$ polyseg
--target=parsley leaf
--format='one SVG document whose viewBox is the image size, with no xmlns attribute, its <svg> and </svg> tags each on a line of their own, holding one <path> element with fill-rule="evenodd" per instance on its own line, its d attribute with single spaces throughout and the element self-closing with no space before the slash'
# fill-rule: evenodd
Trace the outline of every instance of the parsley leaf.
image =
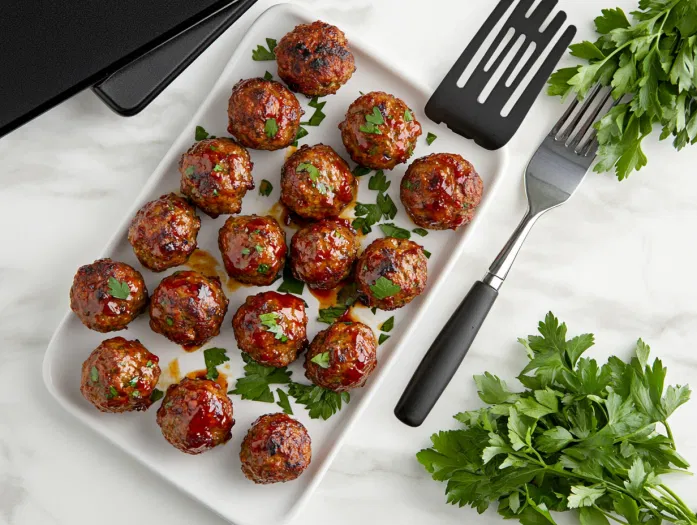
<svg viewBox="0 0 697 525">
<path fill-rule="evenodd" d="M 365 120 L 369 123 L 377 125 L 384 124 L 384 119 L 380 110 L 378 107 L 374 106 L 372 109 L 372 113 L 365 116 Z"/>
<path fill-rule="evenodd" d="M 299 128 L 295 138 L 295 141 L 291 144 L 296 147 L 298 146 L 298 141 L 308 135 L 308 131 L 302 126 L 299 126 Z"/>
<path fill-rule="evenodd" d="M 206 378 L 213 380 L 218 378 L 219 374 L 216 367 L 230 360 L 226 353 L 226 349 L 215 347 L 213 348 L 205 349 L 203 353 L 206 369 L 207 371 Z"/>
<path fill-rule="evenodd" d="M 204 140 L 210 137 L 210 138 L 214 138 L 216 137 L 211 137 L 207 131 L 201 126 L 196 126 L 195 131 L 195 140 L 198 141 Z"/>
<path fill-rule="evenodd" d="M 391 181 L 387 181 L 387 179 L 383 171 L 384 170 L 378 170 L 374 175 L 370 177 L 369 182 L 369 190 L 376 190 L 382 192 L 386 192 L 391 185 Z"/>
<path fill-rule="evenodd" d="M 390 237 L 404 239 L 410 239 L 411 235 L 409 231 L 403 228 L 399 227 L 392 223 L 383 223 L 378 225 L 386 237 Z"/>
<path fill-rule="evenodd" d="M 90 378 L 93 383 L 98 383 L 99 381 L 99 376 L 98 369 L 94 366 L 93 366 L 90 371 Z"/>
<path fill-rule="evenodd" d="M 299 280 L 294 277 L 291 270 L 289 265 L 285 265 L 283 272 L 283 281 L 277 290 L 279 292 L 291 293 L 298 295 L 302 295 L 304 288 L 304 282 Z"/>
<path fill-rule="evenodd" d="M 394 202 L 388 194 L 379 193 L 377 197 L 377 204 L 381 211 L 385 219 L 392 220 L 394 219 L 398 211 L 396 206 Z"/>
<path fill-rule="evenodd" d="M 346 306 L 334 306 L 326 308 L 319 310 L 319 316 L 317 319 L 320 323 L 333 324 L 340 317 L 345 313 L 348 307 Z"/>
<path fill-rule="evenodd" d="M 130 289 L 127 282 L 123 281 L 124 282 L 119 281 L 113 277 L 109 277 L 108 281 L 109 293 L 113 297 L 119 299 L 128 299 L 130 296 Z"/>
<path fill-rule="evenodd" d="M 265 71 L 264 77 L 263 75 L 264 80 L 273 80 L 273 76 L 269 71 Z"/>
<path fill-rule="evenodd" d="M 269 138 L 273 138 L 277 135 L 278 131 L 278 126 L 277 122 L 275 118 L 266 119 L 264 129 L 265 133 Z"/>
<path fill-rule="evenodd" d="M 390 338 L 390 336 L 389 335 L 384 333 L 380 333 L 378 340 L 378 345 L 380 345 L 382 344 Z"/>
<path fill-rule="evenodd" d="M 428 231 L 426 229 L 420 228 L 416 228 L 412 230 L 412 232 L 422 237 L 428 235 Z"/>
<path fill-rule="evenodd" d="M 283 314 L 276 312 L 269 312 L 258 315 L 262 324 L 268 332 L 273 333 L 276 339 L 284 343 L 288 341 L 288 338 L 283 331 L 283 326 L 278 324 L 277 320 L 284 318 Z"/>
<path fill-rule="evenodd" d="M 235 388 L 227 393 L 240 395 L 243 399 L 274 403 L 274 396 L 270 389 L 269 385 L 274 384 L 287 384 L 291 382 L 291 374 L 286 367 L 278 368 L 262 365 L 255 362 L 247 353 L 242 353 L 242 357 L 245 363 L 244 369 L 246 374 L 242 377 L 237 379 Z"/>
<path fill-rule="evenodd" d="M 275 60 L 276 56 L 274 50 L 277 45 L 277 41 L 274 39 L 266 38 L 268 49 L 261 45 L 258 45 L 256 49 L 252 51 L 252 59 L 255 61 L 268 61 Z"/>
<path fill-rule="evenodd" d="M 342 408 L 342 403 L 348 403 L 350 400 L 350 395 L 347 391 L 339 393 L 317 386 L 306 385 L 293 382 L 289 384 L 289 395 L 295 399 L 297 403 L 305 406 L 309 411 L 309 416 L 312 420 L 320 418 L 324 420 L 328 419 Z"/>
<path fill-rule="evenodd" d="M 268 180 L 264 179 L 262 179 L 259 189 L 259 194 L 263 196 L 269 196 L 273 190 L 273 186 L 272 185 Z"/>
<path fill-rule="evenodd" d="M 427 133 L 426 141 L 429 146 L 436 140 L 437 136 L 434 134 L 430 132 Z"/>
<path fill-rule="evenodd" d="M 389 332 L 393 329 L 394 325 L 394 316 L 392 316 L 385 321 L 384 321 L 380 327 L 380 330 L 384 332 Z"/>
<path fill-rule="evenodd" d="M 406 122 L 410 122 L 413 121 L 413 116 L 410 110 L 408 109 L 406 109 L 404 113 L 404 119 Z"/>
<path fill-rule="evenodd" d="M 156 388 L 154 388 L 150 396 L 150 401 L 153 403 L 163 398 L 164 396 L 164 392 Z"/>
<path fill-rule="evenodd" d="M 361 231 L 365 234 L 370 233 L 372 230 L 371 226 L 377 223 L 382 217 L 383 213 L 380 207 L 376 204 L 369 204 L 357 203 L 354 209 L 354 212 L 358 218 L 353 221 L 352 225 L 357 231 Z"/>
<path fill-rule="evenodd" d="M 390 280 L 383 276 L 380 276 L 375 282 L 374 284 L 369 287 L 376 299 L 382 299 L 393 296 L 401 291 L 401 287 L 395 284 Z"/>
<path fill-rule="evenodd" d="M 323 352 L 316 355 L 310 361 L 325 369 L 329 368 L 330 364 L 330 354 L 327 350 L 327 352 Z"/>
<path fill-rule="evenodd" d="M 352 170 L 353 175 L 357 177 L 363 176 L 373 171 L 369 168 L 358 165 Z"/>
<path fill-rule="evenodd" d="M 321 109 L 326 105 L 326 101 L 320 102 L 319 103 L 317 95 L 310 100 L 309 106 L 315 110 L 309 120 L 305 122 L 301 122 L 301 124 L 311 126 L 319 126 L 326 116 Z"/>
<path fill-rule="evenodd" d="M 282 409 L 284 413 L 289 415 L 293 415 L 293 413 L 288 396 L 282 389 L 278 388 L 276 391 L 279 400 L 276 404 Z"/>
</svg>

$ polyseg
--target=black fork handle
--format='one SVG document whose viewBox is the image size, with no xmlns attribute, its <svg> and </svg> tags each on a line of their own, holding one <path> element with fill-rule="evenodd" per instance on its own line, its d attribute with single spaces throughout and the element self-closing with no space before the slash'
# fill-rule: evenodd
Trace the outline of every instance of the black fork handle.
<svg viewBox="0 0 697 525">
<path fill-rule="evenodd" d="M 462 362 L 498 295 L 498 291 L 482 281 L 477 281 L 448 321 L 422 360 L 396 406 L 395 414 L 399 420 L 412 427 L 420 426 L 430 412 Z"/>
</svg>

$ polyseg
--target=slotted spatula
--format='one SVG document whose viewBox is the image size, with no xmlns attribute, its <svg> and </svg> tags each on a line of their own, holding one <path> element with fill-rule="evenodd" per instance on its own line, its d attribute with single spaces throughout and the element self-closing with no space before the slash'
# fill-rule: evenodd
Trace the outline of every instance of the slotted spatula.
<svg viewBox="0 0 697 525">
<path fill-rule="evenodd" d="M 519 0 L 517 4 L 463 87 L 456 84 L 484 43 L 515 0 L 501 0 L 428 101 L 424 111 L 430 119 L 438 123 L 443 122 L 456 133 L 473 140 L 482 147 L 492 150 L 502 147 L 513 137 L 557 63 L 575 35 L 576 28 L 569 25 L 550 49 L 550 45 L 566 20 L 566 14 L 561 11 L 556 14 L 548 25 L 544 27 L 545 22 L 556 5 L 558 0 L 544 0 L 526 17 L 535 0 Z M 478 101 L 499 68 L 521 38 L 522 43 L 499 80 L 483 102 Z M 548 53 L 526 86 L 521 86 L 531 68 L 549 47 Z M 524 90 L 506 116 L 502 115 L 504 108 L 520 86 Z M 504 41 L 512 28 L 512 39 Z M 530 55 L 520 68 L 520 63 L 526 55 Z M 494 54 L 503 44 L 503 50 L 495 56 Z M 527 47 L 534 47 L 531 54 Z M 510 77 L 517 71 L 514 79 Z"/>
</svg>

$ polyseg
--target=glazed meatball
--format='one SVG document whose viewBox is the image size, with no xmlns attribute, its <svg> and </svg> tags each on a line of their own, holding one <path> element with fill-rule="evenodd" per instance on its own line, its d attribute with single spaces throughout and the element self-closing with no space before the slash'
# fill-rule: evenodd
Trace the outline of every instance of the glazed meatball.
<svg viewBox="0 0 697 525">
<path fill-rule="evenodd" d="M 239 348 L 257 362 L 268 366 L 279 367 L 286 366 L 295 360 L 300 352 L 304 350 L 307 344 L 306 329 L 308 319 L 305 310 L 305 304 L 302 299 L 290 294 L 282 294 L 272 290 L 248 297 L 234 315 L 232 323 L 236 340 Z"/>
<path fill-rule="evenodd" d="M 114 413 L 148 409 L 152 403 L 151 396 L 158 382 L 161 372 L 157 356 L 149 352 L 138 340 L 129 341 L 121 337 L 116 337 L 104 341 L 94 350 L 83 364 L 80 390 L 83 396 L 100 411 Z"/>
<path fill-rule="evenodd" d="M 228 112 L 229 123 L 228 130 L 242 145 L 253 149 L 270 150 L 277 150 L 288 146 L 295 141 L 300 124 L 300 119 L 304 112 L 294 94 L 279 82 L 257 78 L 239 81 L 234 87 L 229 101 Z"/>
<path fill-rule="evenodd" d="M 180 265 L 186 262 L 197 246 L 197 237 L 201 222 L 194 209 L 186 200 L 173 193 L 162 196 L 158 199 L 147 203 L 139 210 L 131 223 L 128 233 L 128 239 L 140 263 L 148 269 L 157 272 Z"/>
<path fill-rule="evenodd" d="M 342 392 L 354 388 L 363 386 L 376 366 L 377 362 L 377 343 L 373 331 L 365 324 L 358 322 L 336 322 L 328 328 L 318 333 L 310 345 L 305 359 L 306 377 L 314 384 L 336 392 Z"/>
<path fill-rule="evenodd" d="M 357 255 L 359 245 L 355 232 L 347 221 L 339 220 L 325 220 L 305 226 L 296 232 L 292 238 L 290 249 L 290 261 L 292 272 L 296 279 L 306 282 L 313 289 L 332 289 L 351 274 Z"/>
<path fill-rule="evenodd" d="M 275 281 L 284 264 L 287 251 L 285 240 L 285 232 L 274 218 L 252 215 L 248 216 L 229 217 L 219 232 L 218 242 L 225 268 L 229 276 L 242 283 L 265 287 Z"/>
<path fill-rule="evenodd" d="M 177 449 L 188 454 L 196 455 L 226 443 L 231 437 L 231 430 L 235 422 L 233 418 L 233 405 L 226 393 L 218 384 L 211 380 L 184 378 L 180 383 L 170 385 L 160 407 L 157 412 L 157 422 L 166 440 Z"/>
<path fill-rule="evenodd" d="M 127 264 L 106 259 L 98 260 L 91 264 L 80 267 L 75 276 L 70 292 L 70 305 L 72 310 L 86 327 L 99 332 L 107 332 L 125 329 L 129 323 L 146 309 L 148 297 L 148 293 L 142 274 Z"/>
<path fill-rule="evenodd" d="M 357 188 L 357 183 L 346 162 L 329 146 L 320 144 L 313 146 L 304 145 L 286 160 L 281 173 L 281 201 L 289 210 L 303 218 L 315 220 L 338 216 L 345 207 L 354 199 Z"/>
<path fill-rule="evenodd" d="M 283 413 L 262 415 L 255 421 L 242 442 L 240 457 L 243 474 L 252 481 L 258 484 L 266 484 L 290 481 L 298 478 L 311 462 L 311 439 L 304 426 L 296 420 Z"/>
<path fill-rule="evenodd" d="M 210 217 L 215 218 L 221 214 L 235 214 L 241 212 L 242 200 L 247 191 L 254 188 L 252 169 L 253 164 L 246 149 L 230 138 L 216 138 L 203 140 L 193 145 L 180 159 L 179 168 L 181 175 L 181 192 Z"/>
<path fill-rule="evenodd" d="M 482 198 L 483 182 L 471 164 L 458 154 L 436 153 L 415 160 L 408 168 L 402 180 L 400 191 L 401 200 L 412 220 L 419 226 L 435 230 L 455 229 L 470 222 Z"/>
<path fill-rule="evenodd" d="M 310 96 L 322 96 L 334 93 L 350 79 L 356 68 L 353 54 L 349 50 L 347 40 L 343 32 L 335 26 L 319 21 L 308 24 L 298 25 L 281 39 L 275 50 L 279 76 L 292 90 Z"/>
<path fill-rule="evenodd" d="M 363 302 L 371 307 L 375 307 L 385 310 L 393 310 L 401 307 L 410 302 L 425 290 L 427 279 L 427 259 L 421 246 L 410 240 L 389 237 L 376 239 L 365 250 L 358 260 L 356 272 L 356 280 Z"/>
<path fill-rule="evenodd" d="M 200 346 L 220 333 L 220 328 L 227 310 L 228 300 L 223 291 L 218 277 L 208 277 L 194 271 L 179 271 L 163 279 L 152 294 L 150 306 L 150 326 L 153 331 L 163 335 L 173 342 L 185 346 Z"/>
<path fill-rule="evenodd" d="M 405 163 L 412 154 L 422 130 L 413 113 L 402 100 L 383 92 L 371 92 L 360 97 L 351 104 L 346 114 L 344 121 L 339 124 L 343 142 L 351 158 L 360 165 L 373 169 L 393 169 L 397 164 Z"/>
</svg>

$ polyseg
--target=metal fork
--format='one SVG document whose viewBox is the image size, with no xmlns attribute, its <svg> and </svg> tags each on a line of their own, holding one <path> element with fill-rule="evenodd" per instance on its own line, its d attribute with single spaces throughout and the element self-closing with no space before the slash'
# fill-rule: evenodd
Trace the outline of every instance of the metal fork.
<svg viewBox="0 0 697 525">
<path fill-rule="evenodd" d="M 424 357 L 395 408 L 395 415 L 404 423 L 411 426 L 419 426 L 427 416 L 452 378 L 469 349 L 494 302 L 503 283 L 526 237 L 539 217 L 546 212 L 566 202 L 577 189 L 595 158 L 598 146 L 595 130 L 589 130 L 609 101 L 611 94 L 611 89 L 595 85 L 581 104 L 576 100 L 571 104 L 543 141 L 528 164 L 525 173 L 525 186 L 528 202 L 527 212 L 518 226 L 481 281 L 477 281 L 442 330 Z"/>
</svg>

